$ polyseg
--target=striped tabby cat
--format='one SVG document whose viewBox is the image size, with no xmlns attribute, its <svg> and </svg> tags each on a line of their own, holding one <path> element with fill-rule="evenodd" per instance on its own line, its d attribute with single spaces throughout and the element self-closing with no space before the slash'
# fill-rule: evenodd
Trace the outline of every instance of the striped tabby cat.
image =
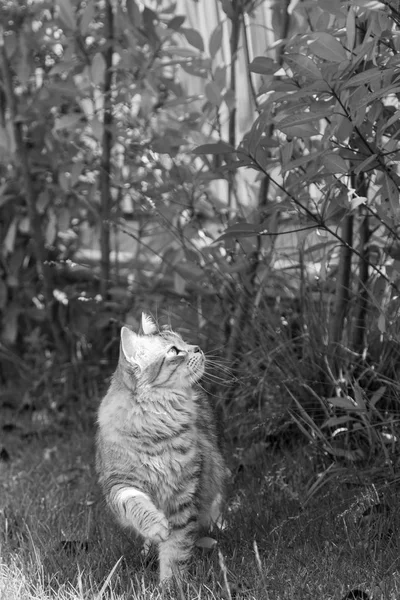
<svg viewBox="0 0 400 600">
<path fill-rule="evenodd" d="M 202 529 L 207 529 L 218 519 L 222 498 L 226 471 L 218 440 L 215 416 L 208 399 L 196 385 L 204 373 L 205 357 L 199 347 L 186 344 L 179 335 L 168 330 L 160 331 L 150 317 L 142 314 L 142 333 L 138 335 L 126 327 L 122 327 L 119 362 L 108 391 L 102 402 L 98 413 L 97 468 L 100 483 L 109 507 L 123 527 L 130 528 L 144 537 L 147 545 L 154 542 L 158 547 L 160 581 L 167 580 L 184 569 L 190 557 L 197 536 Z"/>
</svg>

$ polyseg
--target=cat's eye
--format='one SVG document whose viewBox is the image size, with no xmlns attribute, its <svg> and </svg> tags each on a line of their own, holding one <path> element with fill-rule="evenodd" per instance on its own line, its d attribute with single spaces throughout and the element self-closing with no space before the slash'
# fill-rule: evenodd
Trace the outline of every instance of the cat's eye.
<svg viewBox="0 0 400 600">
<path fill-rule="evenodd" d="M 177 356 L 179 353 L 179 349 L 174 346 L 170 346 L 172 347 L 170 349 L 169 347 L 168 354 L 174 355 L 172 356 Z"/>
</svg>

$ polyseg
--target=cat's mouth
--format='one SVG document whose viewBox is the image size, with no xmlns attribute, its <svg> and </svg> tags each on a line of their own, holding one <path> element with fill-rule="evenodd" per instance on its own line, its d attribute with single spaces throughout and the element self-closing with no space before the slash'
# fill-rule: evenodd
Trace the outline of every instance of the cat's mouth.
<svg viewBox="0 0 400 600">
<path fill-rule="evenodd" d="M 197 353 L 190 357 L 187 363 L 187 366 L 191 376 L 195 382 L 201 378 L 204 373 L 205 365 L 205 359 L 203 353 Z"/>
</svg>

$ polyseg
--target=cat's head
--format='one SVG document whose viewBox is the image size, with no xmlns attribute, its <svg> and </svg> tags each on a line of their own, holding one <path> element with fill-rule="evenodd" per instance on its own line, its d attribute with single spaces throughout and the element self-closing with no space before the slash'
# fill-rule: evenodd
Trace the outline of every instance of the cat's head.
<svg viewBox="0 0 400 600">
<path fill-rule="evenodd" d="M 203 353 L 198 346 L 190 345 L 184 342 L 180 335 L 169 330 L 159 330 L 155 322 L 143 312 L 142 316 L 141 331 L 138 335 L 127 327 L 122 327 L 121 333 L 120 356 L 120 364 L 124 373 L 124 378 L 129 387 L 135 388 L 139 384 L 152 388 L 162 388 L 174 390 L 183 390 L 191 386 L 200 379 L 204 372 L 205 359 Z"/>
</svg>

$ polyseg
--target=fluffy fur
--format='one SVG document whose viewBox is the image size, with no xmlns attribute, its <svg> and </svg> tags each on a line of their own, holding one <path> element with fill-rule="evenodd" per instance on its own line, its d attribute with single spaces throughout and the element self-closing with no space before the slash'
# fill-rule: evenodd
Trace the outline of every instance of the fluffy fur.
<svg viewBox="0 0 400 600">
<path fill-rule="evenodd" d="M 126 327 L 122 328 L 119 362 L 107 394 L 101 404 L 98 415 L 97 456 L 97 472 L 107 503 L 121 525 L 140 534 L 147 545 L 154 542 L 158 547 L 161 582 L 184 570 L 191 555 L 196 537 L 201 529 L 210 527 L 219 515 L 226 471 L 217 436 L 216 419 L 209 400 L 196 385 L 204 372 L 205 358 L 199 347 L 186 344 L 179 335 L 170 331 L 160 331 L 150 317 L 142 314 L 142 334 L 137 334 Z"/>
</svg>

